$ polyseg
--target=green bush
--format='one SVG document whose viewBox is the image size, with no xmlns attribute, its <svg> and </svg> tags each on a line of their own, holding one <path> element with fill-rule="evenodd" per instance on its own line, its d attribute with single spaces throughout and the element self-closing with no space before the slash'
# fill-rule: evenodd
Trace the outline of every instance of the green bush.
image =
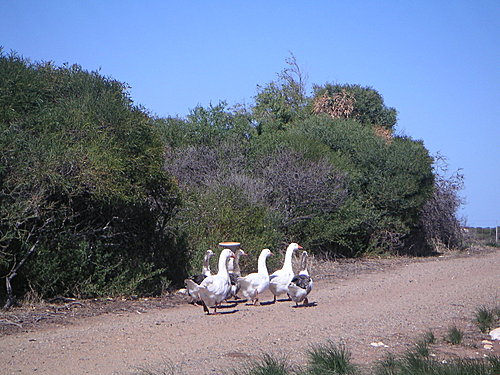
<svg viewBox="0 0 500 375">
<path fill-rule="evenodd" d="M 352 204 L 354 209 L 344 208 L 344 212 L 352 212 L 355 216 L 347 218 L 348 222 L 363 222 L 364 234 L 360 238 L 364 239 L 363 244 L 357 249 L 356 253 L 385 251 L 402 252 L 416 245 L 411 242 L 419 228 L 417 224 L 422 207 L 429 198 L 433 187 L 432 161 L 422 143 L 414 141 L 408 138 L 396 137 L 390 142 L 376 136 L 372 130 L 354 121 L 333 120 L 325 116 L 315 116 L 295 126 L 294 133 L 303 134 L 330 148 L 329 158 L 336 167 L 348 174 L 350 199 L 345 202 Z M 335 222 L 331 226 L 339 224 Z"/>
<path fill-rule="evenodd" d="M 126 85 L 93 72 L 87 72 L 77 65 L 56 67 L 49 63 L 32 63 L 14 54 L 1 54 L 0 61 L 0 143 L 2 167 L 0 171 L 0 225 L 1 231 L 0 246 L 4 255 L 0 264 L 0 274 L 14 281 L 13 290 L 19 295 L 32 286 L 43 296 L 58 294 L 77 295 L 101 295 L 105 293 L 150 292 L 157 291 L 161 277 L 178 277 L 178 264 L 183 254 L 172 251 L 176 234 L 167 228 L 178 201 L 176 185 L 163 170 L 163 146 L 154 124 L 145 112 L 132 104 Z M 26 263 L 18 270 L 16 280 L 11 270 L 26 258 Z M 31 259 L 27 259 L 30 249 L 34 249 Z M 0 299 L 6 297 L 2 289 Z"/>
<path fill-rule="evenodd" d="M 336 344 L 330 341 L 327 344 L 316 346 L 312 348 L 309 352 L 308 374 L 315 375 L 342 375 L 357 374 L 357 367 L 351 362 L 351 354 L 344 344 Z"/>
</svg>

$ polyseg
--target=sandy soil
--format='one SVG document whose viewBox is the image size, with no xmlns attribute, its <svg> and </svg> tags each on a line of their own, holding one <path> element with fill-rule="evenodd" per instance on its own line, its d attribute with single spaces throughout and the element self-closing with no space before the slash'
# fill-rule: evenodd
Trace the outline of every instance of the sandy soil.
<svg viewBox="0 0 500 375">
<path fill-rule="evenodd" d="M 314 262 L 312 272 L 316 285 L 309 298 L 316 306 L 296 308 L 290 300 L 255 307 L 244 303 L 229 305 L 218 315 L 205 316 L 201 307 L 188 304 L 180 296 L 166 296 L 161 299 L 86 301 L 71 301 L 20 308 L 0 314 L 0 374 L 133 374 L 144 368 L 158 370 L 171 366 L 183 374 L 220 374 L 254 360 L 265 352 L 286 356 L 292 364 L 304 364 L 311 345 L 324 344 L 328 340 L 345 343 L 352 353 L 354 362 L 365 366 L 385 357 L 388 352 L 396 353 L 405 350 L 427 330 L 432 329 L 439 342 L 431 349 L 440 357 L 460 356 L 480 357 L 494 353 L 500 354 L 500 344 L 495 342 L 492 350 L 484 349 L 481 340 L 485 339 L 472 322 L 475 310 L 482 305 L 493 307 L 500 302 L 500 251 L 491 249 L 463 254 L 448 254 L 435 258 L 321 262 Z M 461 346 L 452 346 L 441 339 L 452 324 L 466 332 L 466 339 Z M 374 342 L 383 342 L 388 348 L 370 346 Z M 272 299 L 268 293 L 262 301 Z"/>
</svg>

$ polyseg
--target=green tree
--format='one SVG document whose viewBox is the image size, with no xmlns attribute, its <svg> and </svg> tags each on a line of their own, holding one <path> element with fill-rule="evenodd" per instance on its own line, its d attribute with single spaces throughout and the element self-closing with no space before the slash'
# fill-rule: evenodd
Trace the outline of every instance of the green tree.
<svg viewBox="0 0 500 375">
<path fill-rule="evenodd" d="M 198 106 L 191 110 L 186 119 L 178 118 L 163 118 L 156 119 L 156 125 L 163 139 L 163 142 L 169 147 L 180 147 L 190 145 L 218 146 L 222 141 L 233 142 L 244 142 L 253 136 L 256 132 L 249 114 L 245 109 L 230 109 L 226 102 L 222 101 L 215 105 L 211 105 L 207 108 Z"/>
<path fill-rule="evenodd" d="M 253 115 L 257 122 L 259 132 L 282 130 L 291 122 L 305 115 L 305 110 L 309 102 L 306 96 L 305 77 L 298 64 L 293 53 L 290 58 L 286 59 L 287 68 L 283 69 L 278 75 L 278 79 L 269 83 L 263 87 L 258 85 L 257 88 L 258 93 L 255 97 L 255 105 L 253 108 Z"/>
</svg>

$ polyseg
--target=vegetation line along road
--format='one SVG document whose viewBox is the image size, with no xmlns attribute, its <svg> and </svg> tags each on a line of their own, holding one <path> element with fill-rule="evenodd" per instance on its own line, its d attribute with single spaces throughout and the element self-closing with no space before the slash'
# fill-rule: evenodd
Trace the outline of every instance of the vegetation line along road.
<svg viewBox="0 0 500 375">
<path fill-rule="evenodd" d="M 7 309 L 23 296 L 46 298 L 59 296 L 80 298 L 125 295 L 157 295 L 181 283 L 188 273 L 199 269 L 204 252 L 222 241 L 239 241 L 250 255 L 241 272 L 251 272 L 261 249 L 268 248 L 279 254 L 287 242 L 298 242 L 311 254 L 351 258 L 368 254 L 427 254 L 440 245 L 451 247 L 464 245 L 459 223 L 455 216 L 462 180 L 461 175 L 443 173 L 442 159 L 431 156 L 422 141 L 397 134 L 397 110 L 387 106 L 376 89 L 353 84 L 315 84 L 311 93 L 307 93 L 303 73 L 292 55 L 275 80 L 257 88 L 254 104 L 228 106 L 224 101 L 206 108 L 197 106 L 185 117 L 158 118 L 132 101 L 126 84 L 76 65 L 57 66 L 49 62 L 32 62 L 14 53 L 0 52 L 0 273 L 8 288 L 0 288 L 0 300 Z M 271 269 L 282 262 L 278 255 L 270 264 Z"/>
</svg>

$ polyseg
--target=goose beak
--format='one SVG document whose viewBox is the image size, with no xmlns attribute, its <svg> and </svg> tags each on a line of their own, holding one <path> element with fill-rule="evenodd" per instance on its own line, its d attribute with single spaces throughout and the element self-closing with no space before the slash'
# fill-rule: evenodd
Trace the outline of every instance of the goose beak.
<svg viewBox="0 0 500 375">
<path fill-rule="evenodd" d="M 299 245 L 298 244 L 298 249 L 303 249 L 303 247 Z"/>
</svg>

